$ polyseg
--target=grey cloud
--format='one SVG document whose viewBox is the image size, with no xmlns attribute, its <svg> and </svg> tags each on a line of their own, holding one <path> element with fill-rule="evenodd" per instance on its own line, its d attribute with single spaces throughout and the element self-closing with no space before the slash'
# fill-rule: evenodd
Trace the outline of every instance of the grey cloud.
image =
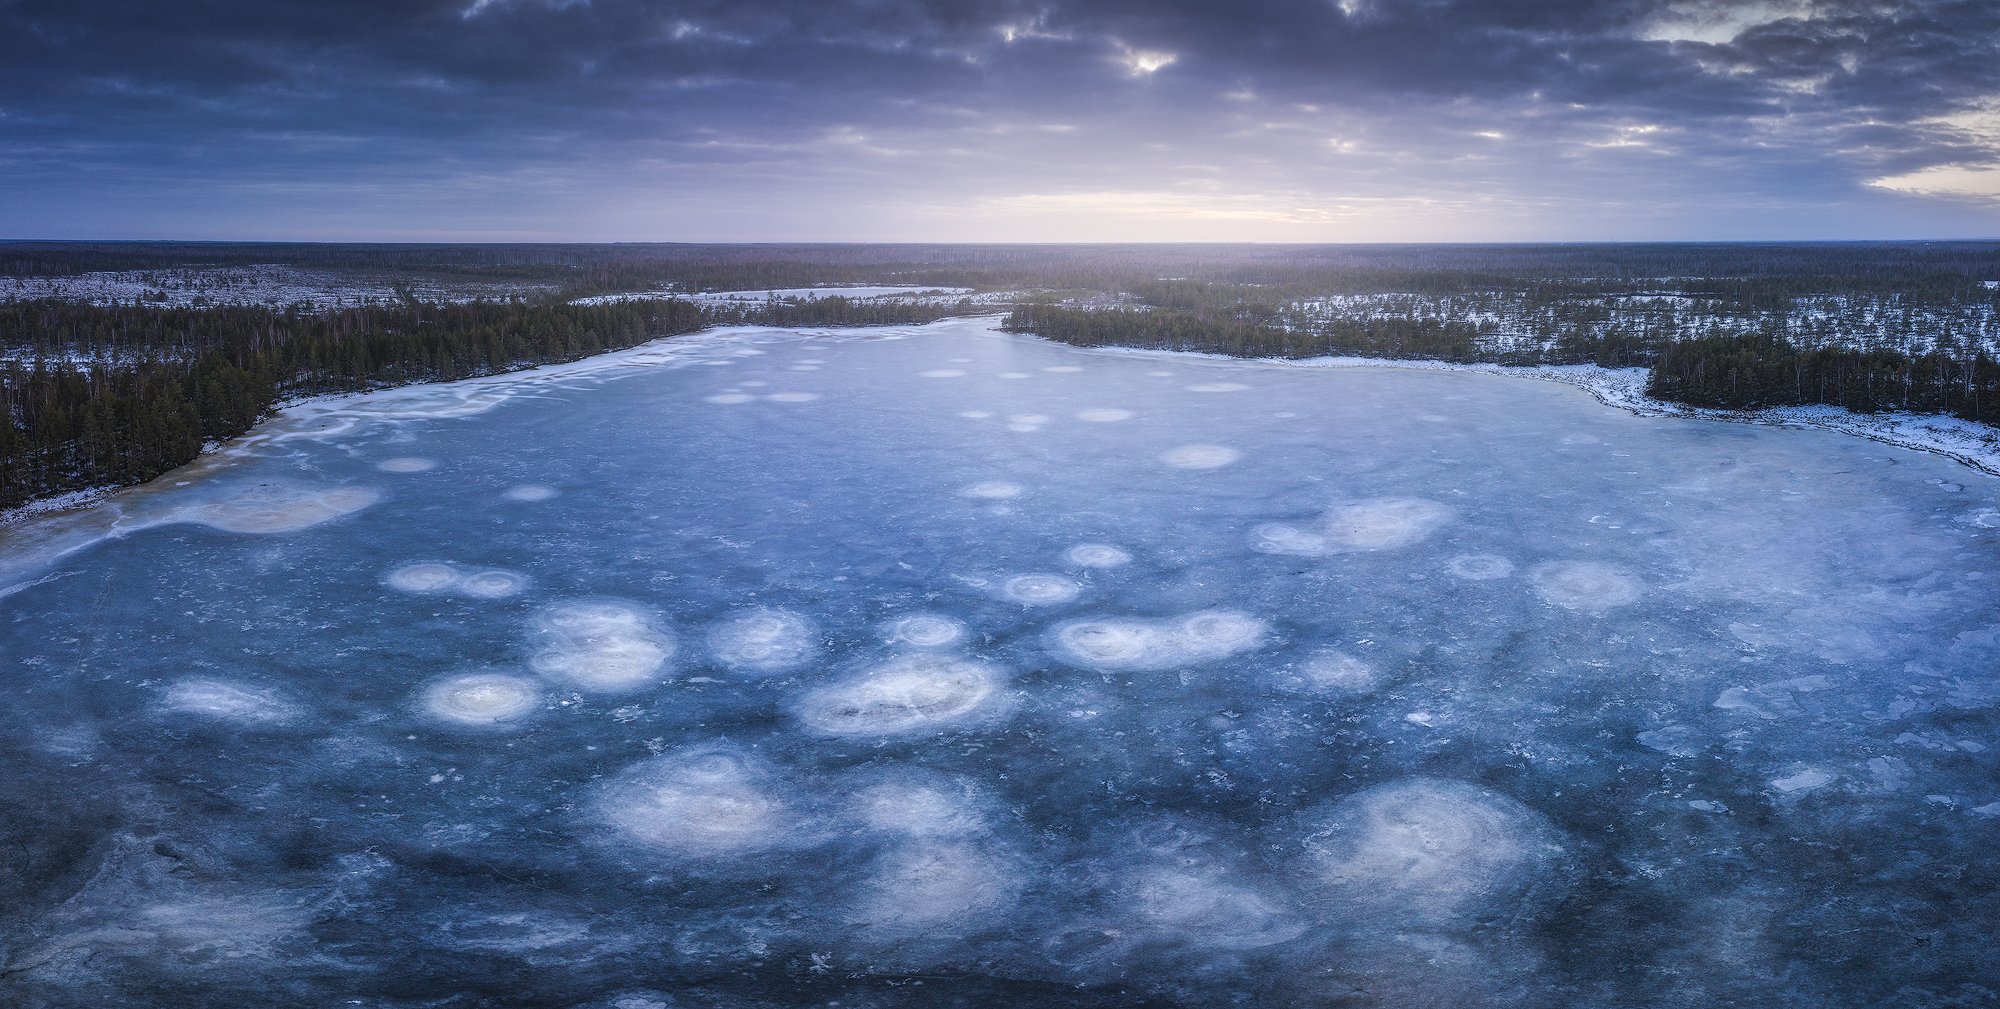
<svg viewBox="0 0 2000 1009">
<path fill-rule="evenodd" d="M 1804 192 L 1823 202 L 1843 192 L 1892 214 L 1864 184 L 1880 174 L 1994 159 L 1993 140 L 1929 121 L 2000 96 L 2000 10 L 1985 2 L 1820 2 L 1714 42 L 1650 38 L 1661 17 L 1720 23 L 1743 5 L 1632 0 L 1277 0 L 1226 4 L 1180 0 L 869 0 L 802 2 L 492 0 L 484 5 L 333 0 L 298 5 L 243 2 L 70 4 L 21 0 L 0 5 L 0 149 L 10 172 L 65 181 L 29 208 L 46 221 L 46 201 L 87 192 L 90 176 L 176 193 L 321 180 L 328 192 L 381 192 L 399 177 L 453 179 L 550 206 L 576 207 L 580 192 L 740 194 L 745 179 L 768 185 L 774 201 L 810 205 L 817 191 L 971 201 L 1023 192 L 1211 185 L 1322 196 L 1479 190 L 1524 205 L 1628 205 L 1637 193 L 1673 200 L 1701 190 L 1758 207 Z M 0 230 L 20 217 L 31 192 L 0 197 Z"/>
</svg>

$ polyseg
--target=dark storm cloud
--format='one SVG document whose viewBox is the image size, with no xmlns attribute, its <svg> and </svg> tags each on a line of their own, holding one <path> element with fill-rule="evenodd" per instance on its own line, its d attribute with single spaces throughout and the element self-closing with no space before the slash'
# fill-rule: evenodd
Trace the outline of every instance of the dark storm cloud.
<svg viewBox="0 0 2000 1009">
<path fill-rule="evenodd" d="M 236 212 L 283 230 L 343 208 L 446 234 L 511 215 L 523 231 L 604 234 L 601 220 L 631 220 L 641 229 L 603 237 L 695 237 L 644 233 L 733 200 L 746 237 L 828 237 L 855 222 L 828 207 L 860 207 L 876 222 L 914 214 L 1084 212 L 1091 194 L 1127 193 L 1124 214 L 1307 226 L 1372 206 L 1452 207 L 1518 223 L 1601 219 L 1648 204 L 1655 214 L 1712 202 L 1757 209 L 1775 229 L 1845 205 L 1890 232 L 1913 203 L 1867 182 L 1992 167 L 2000 134 L 2000 6 L 1979 0 L 1730 0 L 1273 0 L 1246 2 L 820 0 L 800 3 L 549 0 L 67 3 L 0 1 L 0 167 L 16 184 L 0 201 L 0 231 L 42 234 L 95 198 L 125 209 L 144 196 L 155 226 L 198 232 L 195 215 Z M 634 200 L 661 211 L 659 222 L 607 208 Z"/>
</svg>

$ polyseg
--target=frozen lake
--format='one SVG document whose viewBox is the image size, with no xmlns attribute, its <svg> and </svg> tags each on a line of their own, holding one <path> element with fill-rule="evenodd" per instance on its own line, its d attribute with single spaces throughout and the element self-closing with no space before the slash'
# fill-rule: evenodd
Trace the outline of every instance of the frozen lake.
<svg viewBox="0 0 2000 1009">
<path fill-rule="evenodd" d="M 2000 920 L 2000 485 L 1946 460 L 1825 433 L 1628 416 L 1559 384 L 1454 372 L 1318 369 L 1068 349 L 960 320 L 917 329 L 723 331 L 521 376 L 309 404 L 262 428 L 242 448 L 88 512 L 10 531 L 0 545 L 6 784 L 0 791 L 0 1003 L 25 1006 L 1143 1006 L 1932 1006 L 1988 1004 L 2000 981 L 1990 939 Z"/>
</svg>

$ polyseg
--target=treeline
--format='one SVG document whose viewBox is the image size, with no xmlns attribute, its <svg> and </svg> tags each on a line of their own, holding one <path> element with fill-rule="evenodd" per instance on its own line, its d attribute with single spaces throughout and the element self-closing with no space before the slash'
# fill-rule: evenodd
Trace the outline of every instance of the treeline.
<svg viewBox="0 0 2000 1009">
<path fill-rule="evenodd" d="M 1949 414 L 1971 420 L 2000 424 L 2000 363 L 1984 353 L 1911 355 L 1889 350 L 1859 350 L 1834 347 L 1802 348 L 1774 333 L 1673 341 L 1659 348 L 1649 374 L 1648 393 L 1658 398 L 1693 405 L 1733 409 L 1820 404 L 1836 405 L 1860 412 L 1900 411 Z"/>
<path fill-rule="evenodd" d="M 1479 345 L 1480 330 L 1471 323 L 1390 315 L 1334 320 L 1309 330 L 1289 328 L 1266 322 L 1213 316 L 1194 311 L 1133 308 L 1088 309 L 1046 304 L 1016 306 L 1001 325 L 1004 330 L 1029 333 L 1078 346 L 1122 346 L 1225 354 L 1233 356 L 1294 358 L 1341 355 L 1468 362 L 1488 359 Z"/>
<path fill-rule="evenodd" d="M 0 242 L 0 275 L 73 275 L 92 271 L 221 268 L 267 264 L 369 275 L 392 274 L 413 278 L 515 279 L 554 286 L 566 296 L 651 290 L 709 291 L 861 284 L 960 286 L 985 291 L 1030 289 L 1129 292 L 1144 284 L 1181 281 L 1260 288 L 1271 303 L 1329 294 L 1399 292 L 1439 295 L 1506 290 L 1531 299 L 1667 292 L 1755 310 L 1776 310 L 1797 297 L 1834 294 L 1897 298 L 1928 304 L 2000 299 L 1984 282 L 2000 279 L 2000 244 L 1989 242 L 1557 244 L 1531 245 L 857 245 L 499 244 L 483 245 L 223 243 L 84 243 Z"/>
<path fill-rule="evenodd" d="M 980 310 L 972 301 L 938 302 L 885 299 L 855 300 L 840 295 L 808 299 L 772 299 L 757 301 L 708 303 L 702 306 L 702 315 L 707 322 L 717 325 L 747 324 L 792 327 L 810 326 L 825 327 L 919 324 L 975 313 Z"/>
<path fill-rule="evenodd" d="M 1342 355 L 1523 365 L 1591 362 L 1613 367 L 1648 366 L 1648 392 L 1657 398 L 1689 405 L 1735 409 L 1814 404 L 1834 405 L 1860 412 L 1902 411 L 1946 414 L 2000 425 L 2000 362 L 1983 352 L 1907 354 L 1889 349 L 1801 348 L 1774 331 L 1680 339 L 1658 334 L 1561 335 L 1546 349 L 1484 350 L 1471 325 L 1391 317 L 1365 321 L 1341 320 L 1315 331 L 1297 331 L 1177 309 L 1081 308 L 1036 303 L 1017 307 L 1002 324 L 1004 329 L 1085 347 L 1120 346 L 1280 358 Z"/>
<path fill-rule="evenodd" d="M 239 308 L 202 310 L 91 306 L 55 301 L 0 303 L 0 346 L 44 348 L 33 360 L 0 363 L 0 508 L 84 487 L 141 482 L 195 458 L 203 442 L 242 434 L 284 396 L 353 391 L 414 382 L 446 381 L 584 357 L 703 327 L 696 305 L 668 300 L 597 306 L 509 303 L 409 304 L 308 312 Z"/>
</svg>

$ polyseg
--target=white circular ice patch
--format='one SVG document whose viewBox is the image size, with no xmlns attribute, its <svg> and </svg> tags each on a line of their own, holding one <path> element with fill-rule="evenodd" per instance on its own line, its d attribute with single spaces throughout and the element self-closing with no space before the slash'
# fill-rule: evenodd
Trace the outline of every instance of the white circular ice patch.
<svg viewBox="0 0 2000 1009">
<path fill-rule="evenodd" d="M 1066 622 L 1051 631 L 1051 642 L 1057 654 L 1072 664 L 1099 670 L 1165 670 L 1212 661 L 1261 647 L 1269 636 L 1269 623 L 1241 611 L 1209 610 L 1168 619 L 1119 618 L 1095 618 Z"/>
<path fill-rule="evenodd" d="M 784 610 L 760 608 L 730 615 L 711 628 L 708 637 L 710 650 L 718 662 L 738 671 L 761 673 L 779 672 L 795 668 L 813 657 L 818 651 L 818 633 L 812 623 L 802 616 Z"/>
<path fill-rule="evenodd" d="M 765 399 L 773 402 L 786 403 L 801 403 L 813 401 L 820 398 L 819 394 L 802 392 L 781 392 L 765 395 Z"/>
<path fill-rule="evenodd" d="M 1113 568 L 1128 564 L 1133 557 L 1126 551 L 1116 546 L 1098 543 L 1086 543 L 1074 546 L 1064 553 L 1068 562 L 1077 566 L 1093 568 Z"/>
<path fill-rule="evenodd" d="M 1482 903 L 1505 904 L 1519 899 L 1555 867 L 1562 854 L 1553 828 L 1538 813 L 1503 795 L 1457 781 L 1417 778 L 1378 786 L 1334 802 L 1306 817 L 1307 832 L 1302 841 L 1307 882 L 1347 909 L 1359 907 L 1400 920 L 1472 925 L 1469 912 Z"/>
<path fill-rule="evenodd" d="M 1334 509 L 1326 518 L 1326 529 L 1330 545 L 1337 550 L 1368 551 L 1402 548 L 1424 540 L 1452 517 L 1451 509 L 1437 502 L 1416 498 L 1397 498 L 1392 497 L 1364 501 Z"/>
<path fill-rule="evenodd" d="M 519 573 L 498 569 L 483 570 L 468 574 L 454 565 L 440 562 L 420 562 L 393 569 L 384 579 L 385 584 L 399 591 L 420 594 L 452 593 L 477 598 L 500 598 L 518 594 L 528 586 L 528 579 Z"/>
<path fill-rule="evenodd" d="M 1085 369 L 1081 366 L 1069 365 L 1059 365 L 1057 366 L 1046 366 L 1042 370 L 1049 373 L 1076 373 L 1081 372 Z"/>
<path fill-rule="evenodd" d="M 1201 393 L 1223 393 L 1243 391 L 1249 388 L 1247 384 L 1232 382 L 1211 382 L 1186 385 L 1186 391 Z"/>
<path fill-rule="evenodd" d="M 894 620 L 889 626 L 889 640 L 921 648 L 937 648 L 957 643 L 966 636 L 966 627 L 962 622 L 943 616 L 931 614 L 914 614 Z"/>
<path fill-rule="evenodd" d="M 1490 554 L 1468 554 L 1454 557 L 1447 564 L 1449 573 L 1458 578 L 1476 581 L 1494 580 L 1512 576 L 1514 569 L 1512 562 L 1501 556 Z"/>
<path fill-rule="evenodd" d="M 292 532 L 331 521 L 370 506 L 381 499 L 379 492 L 363 487 L 318 487 L 288 483 L 270 483 L 236 487 L 232 496 L 220 501 L 184 506 L 175 510 L 170 521 L 192 522 L 229 532 L 249 534 L 268 534 Z"/>
<path fill-rule="evenodd" d="M 390 571 L 384 580 L 389 587 L 403 592 L 427 594 L 451 591 L 459 587 L 461 576 L 457 569 L 448 564 L 435 562 L 420 562 L 399 567 Z"/>
<path fill-rule="evenodd" d="M 922 841 L 898 846 L 879 858 L 863 891 L 847 915 L 849 922 L 867 927 L 868 934 L 887 937 L 919 930 L 929 931 L 964 926 L 970 920 L 980 920 L 1014 903 L 1023 885 L 1009 861 L 975 844 L 955 841 Z"/>
<path fill-rule="evenodd" d="M 540 696 L 532 681 L 520 677 L 495 673 L 460 675 L 435 683 L 424 692 L 424 706 L 435 716 L 461 725 L 490 726 L 518 719 L 539 707 Z"/>
<path fill-rule="evenodd" d="M 1009 599 L 1029 605 L 1051 605 L 1069 601 L 1077 597 L 1082 588 L 1074 581 L 1061 575 L 1036 573 L 1011 577 L 1002 584 L 1001 591 Z"/>
<path fill-rule="evenodd" d="M 952 378 L 963 377 L 968 373 L 964 370 L 953 368 L 942 368 L 921 372 L 921 377 L 937 379 L 942 378 Z"/>
<path fill-rule="evenodd" d="M 1200 654 L 1231 654 L 1257 645 L 1269 626 L 1262 620 L 1240 612 L 1224 610 L 1212 610 L 1194 613 L 1179 619 L 1174 634 L 1180 642 Z"/>
<path fill-rule="evenodd" d="M 503 496 L 507 499 L 512 501 L 529 503 L 547 501 L 557 496 L 558 492 L 553 488 L 541 485 L 526 484 L 513 487 L 506 491 Z"/>
<path fill-rule="evenodd" d="M 377 469 L 385 472 L 406 474 L 423 472 L 433 469 L 437 464 L 434 460 L 416 457 L 399 457 L 389 459 L 377 464 Z"/>
<path fill-rule="evenodd" d="M 754 401 L 756 396 L 745 393 L 721 393 L 705 397 L 706 402 L 719 405 L 739 405 Z"/>
<path fill-rule="evenodd" d="M 987 826 L 981 812 L 968 801 L 964 788 L 946 780 L 914 775 L 909 775 L 875 783 L 855 792 L 850 802 L 850 813 L 864 825 L 873 830 L 912 837 L 974 836 L 986 832 Z"/>
<path fill-rule="evenodd" d="M 1253 529 L 1253 549 L 1266 553 L 1300 556 L 1322 556 L 1330 550 L 1330 542 L 1326 536 L 1290 525 L 1281 523 L 1266 523 Z"/>
<path fill-rule="evenodd" d="M 961 494 L 968 497 L 991 500 L 1004 500 L 1018 497 L 1025 491 L 1020 484 L 1003 481 L 987 481 L 967 487 Z"/>
<path fill-rule="evenodd" d="M 281 699 L 272 691 L 218 679 L 193 678 L 176 681 L 165 690 L 164 708 L 174 712 L 249 724 L 278 724 L 293 720 L 298 713 L 297 708 Z"/>
<path fill-rule="evenodd" d="M 1158 866 L 1141 873 L 1125 887 L 1129 915 L 1147 929 L 1173 940 L 1198 946 L 1237 950 L 1255 949 L 1289 941 L 1305 933 L 1305 926 L 1279 905 L 1251 889 L 1225 881 L 1212 874 Z"/>
<path fill-rule="evenodd" d="M 797 821 L 785 803 L 770 793 L 768 768 L 754 758 L 728 749 L 703 747 L 663 755 L 625 770 L 602 791 L 594 805 L 599 816 L 629 840 L 663 851 L 680 854 L 716 855 L 765 849 L 790 842 L 796 835 Z"/>
<path fill-rule="evenodd" d="M 798 716 L 810 728 L 833 735 L 886 736 L 933 730 L 969 719 L 991 703 L 1001 681 L 994 667 L 969 659 L 929 655 L 914 655 L 898 658 L 859 675 L 812 691 L 799 703 Z"/>
<path fill-rule="evenodd" d="M 1636 578 L 1614 566 L 1594 561 L 1566 561 L 1540 564 L 1531 570 L 1529 577 L 1538 593 L 1549 603 L 1568 609 L 1593 613 L 1602 613 L 1616 607 L 1636 602 L 1643 593 L 1643 584 Z"/>
<path fill-rule="evenodd" d="M 627 691 L 650 682 L 662 669 L 677 649 L 674 634 L 660 627 L 636 607 L 608 600 L 559 603 L 540 612 L 534 622 L 538 646 L 529 663 L 537 672 L 590 690 Z"/>
<path fill-rule="evenodd" d="M 1297 685 L 1311 691 L 1329 693 L 1360 693 L 1373 689 L 1379 678 L 1379 673 L 1371 664 L 1348 653 L 1336 650 L 1322 650 L 1308 657 L 1297 667 Z"/>
<path fill-rule="evenodd" d="M 477 598 L 502 598 L 519 594 L 528 586 L 528 579 L 519 573 L 498 569 L 488 569 L 467 574 L 458 582 L 457 589 L 461 594 Z"/>
<path fill-rule="evenodd" d="M 1211 444 L 1190 444 L 1171 449 L 1160 454 L 1159 459 L 1166 464 L 1175 468 L 1191 470 L 1206 470 L 1220 468 L 1237 462 L 1243 454 L 1233 447 Z"/>
<path fill-rule="evenodd" d="M 1112 408 L 1094 408 L 1082 411 L 1077 414 L 1078 419 L 1089 422 L 1104 423 L 1110 423 L 1128 420 L 1134 416 L 1134 412 L 1126 409 Z"/>
</svg>

